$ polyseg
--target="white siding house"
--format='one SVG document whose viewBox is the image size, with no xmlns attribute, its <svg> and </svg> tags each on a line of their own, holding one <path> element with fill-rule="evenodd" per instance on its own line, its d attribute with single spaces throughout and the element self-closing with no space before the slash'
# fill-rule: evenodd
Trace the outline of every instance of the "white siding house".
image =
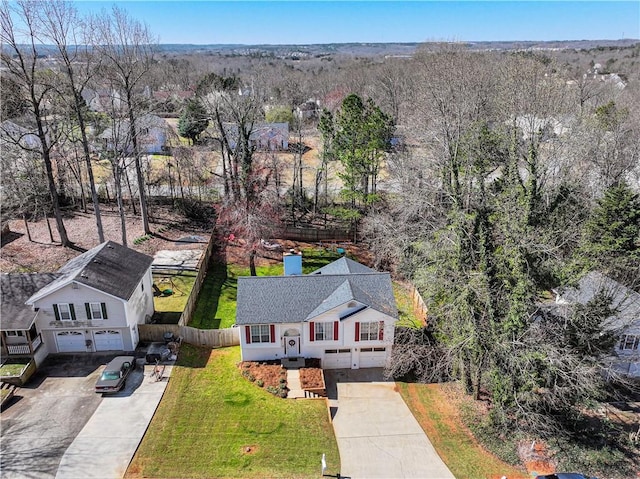
<svg viewBox="0 0 640 479">
<path fill-rule="evenodd" d="M 275 277 L 241 277 L 238 281 L 238 301 L 236 323 L 241 329 L 241 347 L 243 361 L 269 360 L 287 358 L 319 358 L 324 369 L 382 367 L 390 355 L 394 337 L 394 324 L 397 319 L 397 312 L 389 274 L 377 272 L 347 258 L 341 258 L 309 275 L 286 275 Z"/>
<path fill-rule="evenodd" d="M 599 294 L 605 294 L 611 299 L 610 308 L 615 312 L 612 316 L 603 320 L 602 328 L 618 335 L 618 339 L 613 356 L 612 367 L 619 373 L 633 377 L 640 377 L 640 294 L 604 275 L 598 272 L 591 272 L 580 279 L 577 288 L 564 288 L 556 290 L 556 303 L 560 305 L 569 306 L 576 303 L 583 304 L 587 303 Z"/>
<path fill-rule="evenodd" d="M 112 242 L 106 242 L 70 261 L 58 271 L 59 277 L 30 297 L 25 303 L 34 309 L 36 326 L 50 353 L 117 351 L 131 351 L 136 348 L 139 338 L 137 325 L 148 322 L 154 312 L 151 270 L 152 258 Z"/>
</svg>

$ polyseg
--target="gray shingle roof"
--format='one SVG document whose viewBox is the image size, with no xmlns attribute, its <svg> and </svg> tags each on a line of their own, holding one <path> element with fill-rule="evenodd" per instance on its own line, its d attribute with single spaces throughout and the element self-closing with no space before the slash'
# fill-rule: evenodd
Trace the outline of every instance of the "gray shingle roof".
<svg viewBox="0 0 640 479">
<path fill-rule="evenodd" d="M 315 271 L 310 274 L 347 274 L 370 273 L 376 273 L 376 271 L 344 256 L 337 260 Z"/>
<path fill-rule="evenodd" d="M 324 273 L 295 276 L 238 277 L 236 324 L 242 325 L 249 324 L 286 323 L 308 321 L 342 304 L 355 300 L 392 317 L 398 316 L 389 273 L 379 273 L 346 258 L 342 258 L 322 268 Z M 341 274 L 329 274 L 328 271 L 344 271 L 345 266 L 358 271 Z"/>
<path fill-rule="evenodd" d="M 604 328 L 614 330 L 625 328 L 634 322 L 640 321 L 640 294 L 608 277 L 598 272 L 591 272 L 581 278 L 577 288 L 559 288 L 557 291 L 564 302 L 586 304 L 595 297 L 598 293 L 602 292 L 611 298 L 611 308 L 616 311 L 616 315 L 610 318 L 603 324 Z"/>
<path fill-rule="evenodd" d="M 29 298 L 29 302 L 32 303 L 72 281 L 91 287 L 121 299 L 128 300 L 153 261 L 152 257 L 123 246 L 112 241 L 108 241 L 97 246 L 66 263 L 58 272 L 60 277 Z"/>
<path fill-rule="evenodd" d="M 12 273 L 0 275 L 1 292 L 0 301 L 0 311 L 1 321 L 0 325 L 2 330 L 24 330 L 28 329 L 33 321 L 36 314 L 32 307 L 25 304 L 26 300 L 38 291 L 61 276 L 56 273 Z"/>
</svg>

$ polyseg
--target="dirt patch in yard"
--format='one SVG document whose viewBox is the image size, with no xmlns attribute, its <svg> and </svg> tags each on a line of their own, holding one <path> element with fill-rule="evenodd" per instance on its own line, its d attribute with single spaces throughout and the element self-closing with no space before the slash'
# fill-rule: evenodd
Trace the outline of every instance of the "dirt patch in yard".
<svg viewBox="0 0 640 479">
<path fill-rule="evenodd" d="M 309 243 L 305 242 L 276 239 L 270 239 L 269 241 L 281 245 L 282 251 L 270 251 L 263 248 L 258 248 L 258 254 L 256 258 L 256 265 L 269 265 L 282 263 L 282 254 L 290 249 L 301 250 L 320 248 L 335 252 L 337 248 L 343 248 L 348 256 L 367 266 L 372 267 L 374 262 L 374 257 L 364 244 L 355 244 L 348 242 L 337 242 Z M 249 265 L 249 252 L 242 239 L 237 239 L 232 243 L 228 243 L 225 248 L 225 258 L 228 264 L 234 264 L 246 267 Z"/>
<path fill-rule="evenodd" d="M 30 221 L 28 227 L 32 240 L 28 240 L 27 230 L 22 220 L 9 220 L 10 236 L 2 245 L 0 257 L 0 271 L 5 273 L 16 272 L 55 272 L 68 261 L 84 251 L 99 245 L 94 215 L 90 213 L 74 212 L 67 215 L 63 220 L 69 237 L 78 249 L 64 248 L 59 245 L 59 240 L 54 219 L 50 217 L 49 221 L 55 243 L 51 242 L 46 220 Z M 129 215 L 126 219 L 126 228 L 129 247 L 138 251 L 152 256 L 160 250 L 194 249 L 205 248 L 207 244 L 196 244 L 176 241 L 187 236 L 203 236 L 207 241 L 213 226 L 201 225 L 190 221 L 178 213 L 165 206 L 153 205 L 150 226 L 154 236 L 134 245 L 134 240 L 143 236 L 143 228 L 140 216 Z M 120 217 L 111 206 L 102 205 L 102 221 L 106 239 L 121 243 L 121 234 Z"/>
</svg>

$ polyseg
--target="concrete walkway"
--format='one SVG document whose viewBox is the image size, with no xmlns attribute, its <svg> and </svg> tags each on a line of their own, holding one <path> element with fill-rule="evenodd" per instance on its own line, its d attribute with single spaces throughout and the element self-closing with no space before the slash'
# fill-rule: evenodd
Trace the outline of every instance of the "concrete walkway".
<svg viewBox="0 0 640 479">
<path fill-rule="evenodd" d="M 361 370 L 341 370 L 325 371 L 325 380 L 327 385 L 333 422 L 341 459 L 341 476 L 353 479 L 375 478 L 455 479 L 453 475 L 439 457 L 423 430 L 413 416 L 400 395 L 395 389 L 395 382 L 383 382 L 380 369 L 365 369 Z"/>
<path fill-rule="evenodd" d="M 299 373 L 299 369 L 287 369 L 287 386 L 289 390 L 287 396 L 290 399 L 294 399 L 305 398 L 305 393 L 301 385 Z"/>
<path fill-rule="evenodd" d="M 165 367 L 162 380 L 158 381 L 153 374 L 155 365 L 144 365 L 143 373 L 140 358 L 136 369 L 127 380 L 125 389 L 117 394 L 106 395 L 88 422 L 65 452 L 58 468 L 56 479 L 122 479 L 129 464 L 147 428 L 164 393 L 172 368 L 171 364 Z"/>
</svg>

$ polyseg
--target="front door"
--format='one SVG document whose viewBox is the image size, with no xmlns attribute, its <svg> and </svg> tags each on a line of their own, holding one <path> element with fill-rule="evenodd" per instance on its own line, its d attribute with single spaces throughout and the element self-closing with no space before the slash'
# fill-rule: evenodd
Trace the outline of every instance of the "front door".
<svg viewBox="0 0 640 479">
<path fill-rule="evenodd" d="M 286 356 L 290 358 L 294 358 L 298 357 L 300 352 L 299 347 L 300 336 L 285 336 L 285 342 Z"/>
</svg>

